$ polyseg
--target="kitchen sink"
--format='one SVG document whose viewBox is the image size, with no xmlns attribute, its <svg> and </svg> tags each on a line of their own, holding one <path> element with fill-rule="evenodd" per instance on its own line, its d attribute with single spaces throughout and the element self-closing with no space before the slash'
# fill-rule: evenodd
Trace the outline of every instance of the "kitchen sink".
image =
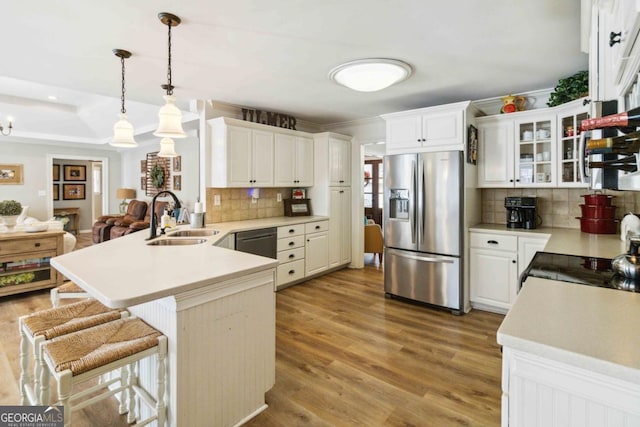
<svg viewBox="0 0 640 427">
<path fill-rule="evenodd" d="M 166 235 L 169 237 L 200 237 L 211 236 L 219 234 L 220 230 L 204 229 L 190 229 L 186 230 L 179 230 L 171 232 Z"/>
<path fill-rule="evenodd" d="M 146 244 L 148 245 L 153 246 L 174 246 L 193 245 L 205 243 L 208 239 L 183 239 L 178 238 L 174 239 L 168 239 L 154 240 Z"/>
</svg>

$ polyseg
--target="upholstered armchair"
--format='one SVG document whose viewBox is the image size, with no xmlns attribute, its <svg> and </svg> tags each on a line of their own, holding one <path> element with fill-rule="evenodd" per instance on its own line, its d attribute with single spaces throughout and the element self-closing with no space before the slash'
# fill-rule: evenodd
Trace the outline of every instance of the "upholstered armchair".
<svg viewBox="0 0 640 427">
<path fill-rule="evenodd" d="M 110 231 L 110 238 L 112 239 L 136 232 L 142 230 L 149 228 L 151 217 L 151 209 L 149 204 L 146 211 L 146 214 L 142 220 L 127 223 L 115 224 Z M 159 219 L 168 205 L 168 202 L 162 202 L 156 201 L 156 215 Z"/>
<path fill-rule="evenodd" d="M 143 219 L 147 210 L 147 203 L 143 201 L 133 200 L 129 202 L 127 212 L 123 215 L 107 215 L 99 217 L 94 224 L 92 228 L 92 235 L 93 243 L 99 243 L 110 239 L 110 230 L 118 223 L 124 224 L 127 223 L 127 225 Z"/>
<path fill-rule="evenodd" d="M 373 223 L 368 223 L 365 227 L 364 232 L 365 240 L 365 244 L 364 253 L 370 253 L 377 254 L 380 263 L 382 262 L 383 250 L 384 245 L 383 240 L 382 230 L 380 225 Z"/>
</svg>

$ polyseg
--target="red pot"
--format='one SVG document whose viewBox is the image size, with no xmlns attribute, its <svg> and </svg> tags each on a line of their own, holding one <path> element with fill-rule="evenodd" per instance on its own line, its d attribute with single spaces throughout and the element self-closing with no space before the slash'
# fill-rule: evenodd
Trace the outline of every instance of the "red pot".
<svg viewBox="0 0 640 427">
<path fill-rule="evenodd" d="M 589 205 L 580 204 L 583 218 L 602 219 L 614 219 L 615 216 L 616 206 Z"/>
<path fill-rule="evenodd" d="M 611 206 L 612 199 L 614 196 L 598 194 L 589 194 L 580 196 L 585 198 L 585 204 L 588 205 Z"/>
<path fill-rule="evenodd" d="M 618 227 L 618 220 L 612 219 L 601 219 L 587 218 L 575 217 L 580 220 L 581 227 L 581 231 L 583 232 L 595 234 L 616 234 Z"/>
</svg>

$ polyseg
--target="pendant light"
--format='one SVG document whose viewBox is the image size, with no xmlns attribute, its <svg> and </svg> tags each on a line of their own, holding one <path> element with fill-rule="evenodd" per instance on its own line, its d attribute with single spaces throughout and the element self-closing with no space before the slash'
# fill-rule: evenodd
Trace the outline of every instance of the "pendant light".
<svg viewBox="0 0 640 427">
<path fill-rule="evenodd" d="M 184 138 L 187 136 L 182 127 L 182 113 L 175 105 L 175 98 L 173 94 L 171 63 L 171 27 L 178 26 L 181 22 L 180 18 L 170 13 L 163 12 L 158 14 L 160 21 L 168 27 L 168 68 L 167 75 L 168 81 L 166 85 L 162 85 L 162 88 L 166 90 L 166 95 L 162 97 L 165 99 L 166 103 L 159 111 L 159 124 L 158 129 L 154 132 L 154 136 L 170 138 Z"/>
<path fill-rule="evenodd" d="M 175 145 L 174 141 L 170 138 L 162 138 L 161 143 L 161 147 L 160 152 L 156 155 L 159 157 L 169 157 L 167 158 L 177 157 L 178 155 L 175 151 Z"/>
<path fill-rule="evenodd" d="M 114 135 L 109 144 L 116 147 L 125 147 L 123 148 L 137 147 L 138 145 L 134 139 L 134 130 L 126 115 L 125 102 L 125 59 L 130 57 L 131 53 L 128 51 L 120 49 L 113 49 L 113 54 L 121 59 L 121 65 L 122 69 L 121 78 L 122 83 L 121 88 L 121 112 L 119 116 L 119 120 L 114 124 Z"/>
</svg>

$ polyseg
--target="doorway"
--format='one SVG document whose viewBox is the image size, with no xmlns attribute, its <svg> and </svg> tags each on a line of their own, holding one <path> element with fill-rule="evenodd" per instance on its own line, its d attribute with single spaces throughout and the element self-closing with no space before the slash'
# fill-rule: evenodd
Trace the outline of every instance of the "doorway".
<svg viewBox="0 0 640 427">
<path fill-rule="evenodd" d="M 377 224 L 382 224 L 383 212 L 383 194 L 384 188 L 383 184 L 384 174 L 382 159 L 378 158 L 365 159 L 364 166 L 364 179 L 363 183 L 364 189 L 364 214 L 367 219 L 371 219 Z"/>
</svg>

